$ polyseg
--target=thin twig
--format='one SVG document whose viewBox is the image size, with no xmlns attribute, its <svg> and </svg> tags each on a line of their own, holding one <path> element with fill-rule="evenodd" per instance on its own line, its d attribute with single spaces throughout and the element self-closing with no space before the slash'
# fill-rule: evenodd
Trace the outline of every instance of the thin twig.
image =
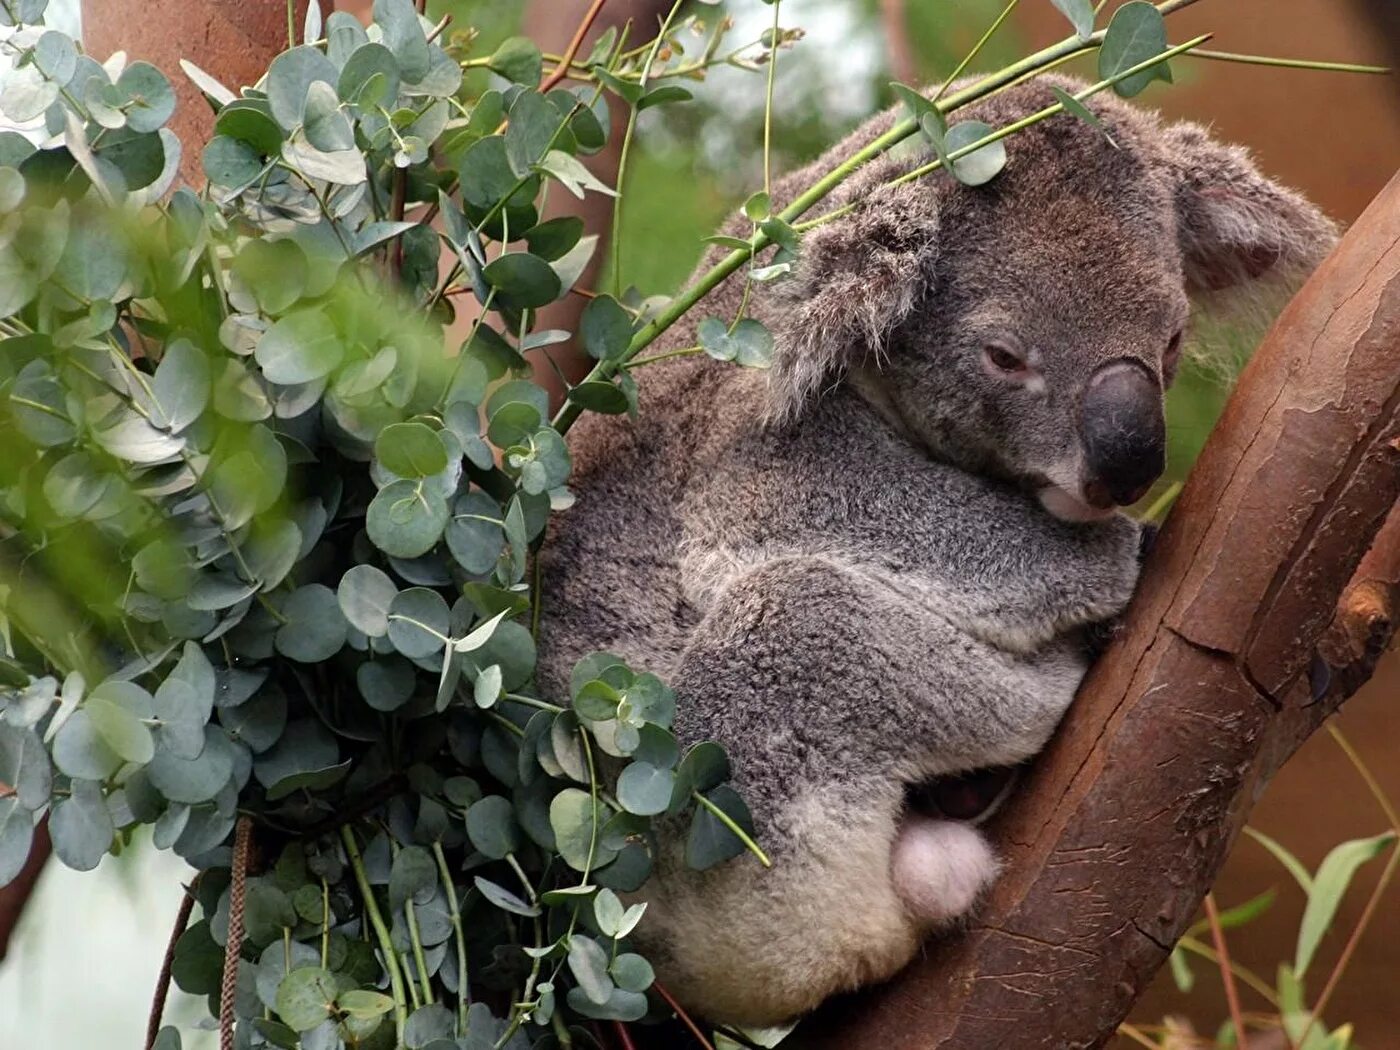
<svg viewBox="0 0 1400 1050">
<path fill-rule="evenodd" d="M 147 1033 L 145 1045 L 146 1050 L 152 1050 L 160 1030 L 165 1004 L 167 999 L 176 947 L 188 924 L 195 900 L 194 889 L 201 875 L 197 875 L 189 887 L 184 888 L 180 904 L 158 975 L 154 994 L 148 1018 Z"/>
<path fill-rule="evenodd" d="M 618 1021 L 614 1021 L 614 1029 L 622 1046 L 623 1050 L 636 1050 L 635 1044 L 631 1038 L 629 1031 L 625 1023 Z"/>
<path fill-rule="evenodd" d="M 1241 1050 L 1248 1050 L 1247 1040 L 1240 1003 L 1229 956 L 1228 949 L 1214 899 L 1213 894 L 1206 894 L 1204 905 L 1210 927 L 1215 949 L 1219 957 L 1219 967 L 1230 1014 L 1235 1030 L 1236 1046 Z"/>
<path fill-rule="evenodd" d="M 661 982 L 657 981 L 651 986 L 668 1004 L 691 1033 L 703 1050 L 716 1050 L 711 1042 Z"/>
<path fill-rule="evenodd" d="M 938 102 L 950 86 L 963 72 L 983 49 L 987 43 L 1018 5 L 1019 0 L 1010 0 L 1007 6 L 994 21 L 939 88 L 931 101 Z"/>
<path fill-rule="evenodd" d="M 1192 54 L 1198 58 L 1244 64 L 1294 69 L 1379 75 L 1389 75 L 1392 71 L 1389 67 L 1348 63 L 1286 58 L 1210 50 L 1196 50 Z"/>
<path fill-rule="evenodd" d="M 578 53 L 589 30 L 606 2 L 606 0 L 594 0 L 581 21 L 555 69 L 541 81 L 538 91 L 544 95 L 566 77 L 575 57 Z"/>
</svg>

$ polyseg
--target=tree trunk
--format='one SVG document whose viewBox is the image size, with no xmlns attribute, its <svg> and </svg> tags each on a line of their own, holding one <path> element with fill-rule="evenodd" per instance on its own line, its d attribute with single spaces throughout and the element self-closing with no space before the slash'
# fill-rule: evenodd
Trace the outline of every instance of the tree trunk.
<svg viewBox="0 0 1400 1050">
<path fill-rule="evenodd" d="M 265 71 L 271 59 L 288 44 L 287 0 L 82 0 L 82 25 L 85 50 L 101 61 L 115 51 L 124 50 L 130 59 L 149 61 L 168 75 L 177 95 L 177 109 L 168 126 L 182 141 L 181 178 L 188 184 L 198 186 L 205 182 L 199 157 L 214 128 L 212 111 L 196 87 L 180 70 L 179 59 L 191 60 L 236 93 L 241 86 L 254 83 Z M 293 0 L 296 42 L 300 44 L 307 0 Z M 331 0 L 321 0 L 324 14 L 332 10 Z"/>
<path fill-rule="evenodd" d="M 1395 177 L 1281 316 L 1243 375 L 1149 560 L 1122 634 L 1091 673 L 1051 747 L 994 829 L 1008 868 L 976 923 L 962 936 L 942 942 L 890 985 L 824 1007 L 800 1029 L 797 1047 L 851 1050 L 1064 1050 L 1105 1044 L 1191 920 L 1263 786 L 1280 766 L 1368 676 L 1393 633 L 1400 599 L 1400 237 L 1400 181 Z"/>
</svg>

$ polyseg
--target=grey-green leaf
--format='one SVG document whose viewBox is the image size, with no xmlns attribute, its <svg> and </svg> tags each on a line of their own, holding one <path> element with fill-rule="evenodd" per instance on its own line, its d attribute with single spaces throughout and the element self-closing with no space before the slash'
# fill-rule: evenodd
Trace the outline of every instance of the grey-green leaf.
<svg viewBox="0 0 1400 1050">
<path fill-rule="evenodd" d="M 1304 976 L 1323 936 L 1330 927 L 1340 902 L 1357 870 L 1364 864 L 1395 845 L 1397 837 L 1394 832 L 1387 832 L 1375 837 L 1344 842 L 1330 851 L 1317 870 L 1300 925 L 1294 970 L 1300 979 Z"/>
<path fill-rule="evenodd" d="M 1081 40 L 1087 40 L 1093 33 L 1095 12 L 1092 0 L 1050 0 L 1053 4 L 1070 22 Z"/>
<path fill-rule="evenodd" d="M 638 815 L 649 816 L 663 813 L 670 804 L 675 783 L 675 773 L 671 770 L 654 766 L 646 762 L 634 761 L 623 770 L 619 777 L 617 785 L 617 799 L 627 811 Z"/>
<path fill-rule="evenodd" d="M 329 659 L 344 646 L 347 635 L 347 621 L 341 610 L 336 594 L 323 584 L 308 584 L 297 589 L 284 602 L 280 611 L 286 622 L 280 625 L 274 638 L 277 651 L 291 659 L 305 663 L 315 663 Z"/>
<path fill-rule="evenodd" d="M 98 784 L 92 781 L 79 779 L 71 781 L 69 797 L 55 803 L 49 823 L 49 828 L 55 852 L 64 864 L 76 870 L 85 871 L 95 868 L 110 847 L 115 830 L 104 796 Z"/>
<path fill-rule="evenodd" d="M 366 527 L 371 541 L 387 555 L 402 558 L 416 558 L 431 549 L 441 536 L 449 518 L 449 510 L 444 498 L 436 487 L 408 480 L 392 482 L 380 490 L 369 506 L 366 517 Z"/>
<path fill-rule="evenodd" d="M 52 775 L 49 757 L 36 731 L 0 722 L 0 782 L 14 788 L 21 804 L 27 809 L 36 810 L 48 803 L 52 786 Z"/>
<path fill-rule="evenodd" d="M 399 588 L 385 572 L 371 565 L 361 564 L 352 567 L 343 575 L 337 589 L 337 598 L 342 611 L 351 625 L 370 637 L 380 637 L 387 633 L 389 608 Z"/>
<path fill-rule="evenodd" d="M 1107 80 L 1167 50 L 1168 42 L 1165 21 L 1161 12 L 1148 0 L 1132 0 L 1117 9 L 1111 20 L 1098 55 L 1099 78 Z M 1171 81 L 1170 68 L 1163 61 L 1114 84 L 1114 91 L 1122 97 L 1132 97 L 1140 93 L 1154 80 Z"/>
</svg>

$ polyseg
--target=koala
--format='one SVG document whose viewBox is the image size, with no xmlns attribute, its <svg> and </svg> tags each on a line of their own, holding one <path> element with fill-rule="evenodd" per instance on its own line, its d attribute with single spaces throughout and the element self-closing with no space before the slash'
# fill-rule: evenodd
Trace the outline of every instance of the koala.
<svg viewBox="0 0 1400 1050">
<path fill-rule="evenodd" d="M 1193 310 L 1206 316 L 1298 279 L 1333 243 L 1333 225 L 1303 198 L 1261 176 L 1242 149 L 1213 141 L 1206 133 L 1099 94 L 1089 104 L 1110 136 L 1064 113 L 1008 138 L 1005 171 L 981 187 L 966 187 L 941 171 L 895 187 L 887 184 L 929 158 L 898 150 L 862 167 L 825 203 L 855 210 L 806 233 L 790 275 L 752 288 L 747 310 L 775 334 L 774 363 L 765 373 L 694 355 L 640 368 L 641 421 L 589 416 L 572 433 L 577 499 L 545 547 L 541 684 L 561 690 L 575 660 L 600 648 L 668 678 L 678 693 L 677 733 L 684 745 L 711 738 L 726 747 L 772 869 L 746 854 L 704 873 L 685 868 L 681 830 L 661 833 L 654 875 L 637 895 L 650 906 L 636 934 L 663 982 L 688 1008 L 716 1022 L 765 1026 L 795 1018 L 835 992 L 886 979 L 912 959 L 928 935 L 957 928 L 998 874 L 998 856 L 978 822 L 1005 791 L 1005 771 L 1043 749 L 1088 667 L 1084 632 L 1121 614 L 1136 585 L 1140 529 L 1121 509 L 1140 499 L 1165 466 L 1164 394 L 1179 363 Z M 1081 82 L 1048 75 L 1001 92 L 958 114 L 1001 126 L 1052 103 L 1051 84 L 1073 92 Z M 826 156 L 775 184 L 775 207 L 893 125 L 890 111 L 863 126 Z M 739 273 L 666 337 L 665 347 L 693 346 L 699 316 L 734 317 L 743 292 Z M 749 234 L 740 217 L 725 232 Z"/>
</svg>

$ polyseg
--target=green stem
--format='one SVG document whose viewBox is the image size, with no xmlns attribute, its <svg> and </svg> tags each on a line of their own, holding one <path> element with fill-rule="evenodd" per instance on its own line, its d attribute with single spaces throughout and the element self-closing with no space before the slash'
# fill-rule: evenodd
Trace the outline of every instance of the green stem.
<svg viewBox="0 0 1400 1050">
<path fill-rule="evenodd" d="M 287 23 L 288 45 L 289 49 L 297 47 L 295 36 L 295 21 L 293 0 L 287 0 L 286 7 Z"/>
<path fill-rule="evenodd" d="M 624 195 L 624 184 L 638 113 L 637 106 L 633 105 L 630 109 L 620 154 L 616 186 L 616 200 L 613 210 L 611 234 L 609 243 L 614 290 L 620 298 L 621 284 L 621 231 Z M 676 0 L 664 20 L 656 38 L 652 42 L 638 81 L 639 90 L 644 93 L 652 65 L 673 19 L 685 0 Z"/>
<path fill-rule="evenodd" d="M 1389 75 L 1392 71 L 1389 67 L 1347 63 L 1283 58 L 1200 49 L 1192 51 L 1192 57 L 1243 64 L 1296 69 L 1381 75 Z"/>
<path fill-rule="evenodd" d="M 428 973 L 417 920 L 412 900 L 405 901 L 404 909 L 414 960 L 422 987 L 423 1001 L 427 1004 L 433 1004 L 435 1000 Z"/>
<path fill-rule="evenodd" d="M 771 193 L 771 143 L 772 107 L 778 55 L 778 39 L 780 31 L 779 16 L 781 0 L 773 0 L 773 18 L 769 48 L 770 55 L 765 98 L 763 138 L 763 155 L 764 193 Z"/>
<path fill-rule="evenodd" d="M 457 986 L 458 1020 L 459 1033 L 465 1035 L 467 1024 L 467 1014 L 470 1002 L 468 961 L 459 903 L 454 882 L 440 843 L 435 841 L 432 848 L 449 907 L 449 917 L 453 928 L 458 964 Z"/>
<path fill-rule="evenodd" d="M 1015 9 L 1020 0 L 1011 0 L 1001 13 L 943 83 L 932 98 L 933 103 L 937 103 L 955 80 L 960 76 L 982 50 L 991 38 Z"/>
<path fill-rule="evenodd" d="M 329 952 L 330 913 L 328 884 L 324 876 L 321 880 L 322 888 L 322 924 L 320 952 L 320 964 L 323 969 L 327 968 Z"/>
<path fill-rule="evenodd" d="M 371 925 L 375 933 L 389 978 L 394 1005 L 395 1021 L 398 1043 L 402 1044 L 407 1015 L 404 980 L 390 934 L 369 883 L 362 856 L 355 842 L 353 833 L 348 826 L 341 826 L 340 831 L 341 839 L 347 853 Z"/>
<path fill-rule="evenodd" d="M 751 238 L 748 247 L 734 249 L 681 294 L 635 336 L 623 356 L 595 364 L 584 381 L 606 381 L 654 341 L 715 288 L 772 241 L 760 231 Z M 1025 77 L 1101 45 L 1105 31 L 1101 30 L 1084 40 L 1075 35 L 1007 66 L 1002 70 L 948 96 L 938 104 L 944 114 L 985 97 Z M 917 131 L 917 122 L 906 118 L 840 163 L 802 192 L 779 216 L 789 223 L 799 218 L 868 161 L 884 153 Z M 584 409 L 570 401 L 560 408 L 552 422 L 558 433 L 566 433 Z M 1190 6 L 1199 0 L 1165 0 L 1155 6 L 1165 15 Z M 1156 56 L 1149 65 L 1162 60 Z"/>
<path fill-rule="evenodd" d="M 770 859 L 757 843 L 718 806 L 699 792 L 695 790 L 692 794 L 695 800 L 726 826 L 765 867 L 771 868 L 772 864 Z"/>
<path fill-rule="evenodd" d="M 692 355 L 705 352 L 702 346 L 691 346 L 663 352 L 643 358 L 639 358 L 626 363 L 623 367 L 628 370 L 639 368 L 646 365 L 672 358 Z"/>
</svg>

